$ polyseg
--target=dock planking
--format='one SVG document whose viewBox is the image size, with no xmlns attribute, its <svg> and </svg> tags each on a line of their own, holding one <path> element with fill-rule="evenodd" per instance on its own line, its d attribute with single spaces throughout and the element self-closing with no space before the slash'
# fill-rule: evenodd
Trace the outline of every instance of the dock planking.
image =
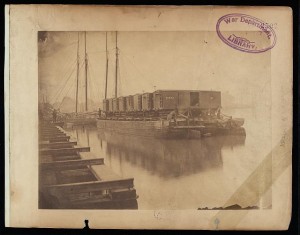
<svg viewBox="0 0 300 235">
<path fill-rule="evenodd" d="M 65 134 L 54 134 L 56 135 L 50 134 L 51 135 L 46 134 L 48 135 L 41 135 L 41 140 L 45 140 L 57 138 L 64 138 L 69 137 Z"/>
<path fill-rule="evenodd" d="M 61 142 L 65 141 L 69 141 L 70 140 L 70 136 L 67 136 L 63 137 L 52 137 L 45 140 L 47 140 L 51 143 Z"/>
<path fill-rule="evenodd" d="M 46 148 L 53 149 L 62 148 L 66 148 L 75 147 L 73 146 L 77 145 L 77 141 L 64 141 L 66 142 L 61 142 L 51 143 L 47 142 L 41 143 L 39 145 L 40 148 Z"/>
<path fill-rule="evenodd" d="M 126 189 L 133 188 L 134 184 L 133 185 L 134 178 L 130 178 L 128 179 L 111 180 L 105 181 L 95 181 L 85 182 L 75 183 L 65 184 L 51 185 L 47 186 L 47 189 L 53 192 L 57 193 L 57 191 L 61 191 L 59 192 L 65 194 L 75 193 L 92 192 L 106 190 L 117 189 L 128 188 Z"/>
<path fill-rule="evenodd" d="M 40 149 L 40 154 L 53 155 L 59 156 L 64 155 L 70 155 L 75 154 L 81 152 L 86 152 L 90 151 L 90 147 L 71 147 L 69 148 L 50 148 Z"/>
<path fill-rule="evenodd" d="M 82 160 L 84 159 L 68 160 L 59 161 L 49 162 L 44 162 L 40 164 L 40 168 L 43 170 L 51 170 L 49 169 L 56 170 L 74 169 L 79 168 L 85 166 L 96 165 L 100 165 L 104 164 L 104 159 L 102 158 L 97 158 L 93 159 L 88 159 Z"/>
<path fill-rule="evenodd" d="M 64 133 L 60 132 L 55 132 L 57 133 L 41 133 L 42 138 L 46 139 L 52 137 L 52 138 L 55 137 L 63 137 L 68 136 Z"/>
<path fill-rule="evenodd" d="M 41 134 L 40 135 L 46 136 L 49 135 L 53 136 L 56 135 L 64 135 L 62 134 L 67 135 L 63 132 L 59 131 L 45 131 L 47 132 L 44 131 L 39 133 Z"/>
<path fill-rule="evenodd" d="M 125 179 L 120 177 L 104 164 L 104 158 L 96 158 L 90 151 L 90 147 L 85 147 L 77 146 L 77 141 L 70 141 L 71 138 L 65 132 L 62 128 L 50 123 L 40 125 L 39 134 L 40 136 L 39 147 L 40 194 L 40 208 L 49 209 L 61 208 L 64 209 L 83 209 L 87 208 L 92 209 L 136 209 L 138 208 L 136 191 L 134 187 L 134 178 Z"/>
</svg>

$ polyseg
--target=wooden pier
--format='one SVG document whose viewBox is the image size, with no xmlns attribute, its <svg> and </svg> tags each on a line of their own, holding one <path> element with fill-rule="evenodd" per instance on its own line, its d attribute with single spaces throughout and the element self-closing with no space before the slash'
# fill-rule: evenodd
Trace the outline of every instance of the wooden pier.
<svg viewBox="0 0 300 235">
<path fill-rule="evenodd" d="M 71 139 L 62 128 L 50 123 L 43 123 L 39 125 L 39 208 L 42 209 L 138 209 L 136 189 L 134 187 L 134 178 L 122 178 L 114 173 L 110 168 L 105 165 L 103 158 L 96 158 L 90 152 L 90 147 L 83 147 L 77 146 L 77 142 Z"/>
</svg>

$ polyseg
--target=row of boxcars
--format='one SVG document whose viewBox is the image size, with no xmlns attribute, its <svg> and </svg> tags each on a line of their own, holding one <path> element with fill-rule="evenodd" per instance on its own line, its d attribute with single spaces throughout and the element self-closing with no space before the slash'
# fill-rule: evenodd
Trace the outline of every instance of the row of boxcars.
<svg viewBox="0 0 300 235">
<path fill-rule="evenodd" d="M 218 109 L 221 105 L 221 92 L 217 91 L 211 91 L 189 90 L 158 90 L 152 93 L 138 94 L 115 98 L 105 99 L 103 101 L 103 110 L 106 112 L 123 112 L 140 111 L 163 110 L 172 110 L 176 108 L 181 109 L 193 108 L 204 109 Z"/>
</svg>

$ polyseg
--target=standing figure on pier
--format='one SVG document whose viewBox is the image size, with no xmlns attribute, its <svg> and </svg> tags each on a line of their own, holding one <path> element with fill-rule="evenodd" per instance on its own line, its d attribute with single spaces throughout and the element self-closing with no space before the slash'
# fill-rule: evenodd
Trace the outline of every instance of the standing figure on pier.
<svg viewBox="0 0 300 235">
<path fill-rule="evenodd" d="M 221 106 L 219 106 L 217 110 L 217 118 L 220 119 L 221 117 Z"/>
<path fill-rule="evenodd" d="M 54 109 L 52 114 L 53 118 L 53 123 L 55 123 L 57 119 L 57 113 L 56 109 Z"/>
</svg>

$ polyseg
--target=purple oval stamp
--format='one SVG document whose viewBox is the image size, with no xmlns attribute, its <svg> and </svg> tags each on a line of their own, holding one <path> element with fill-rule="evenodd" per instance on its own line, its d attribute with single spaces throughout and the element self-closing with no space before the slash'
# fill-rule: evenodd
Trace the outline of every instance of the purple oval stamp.
<svg viewBox="0 0 300 235">
<path fill-rule="evenodd" d="M 218 35 L 221 40 L 229 46 L 237 50 L 238 50 L 250 53 L 259 53 L 267 51 L 274 47 L 276 43 L 276 35 L 272 27 L 268 24 L 259 19 L 249 15 L 243 14 L 235 13 L 231 14 L 225 15 L 219 19 L 216 26 L 216 30 Z"/>
</svg>

